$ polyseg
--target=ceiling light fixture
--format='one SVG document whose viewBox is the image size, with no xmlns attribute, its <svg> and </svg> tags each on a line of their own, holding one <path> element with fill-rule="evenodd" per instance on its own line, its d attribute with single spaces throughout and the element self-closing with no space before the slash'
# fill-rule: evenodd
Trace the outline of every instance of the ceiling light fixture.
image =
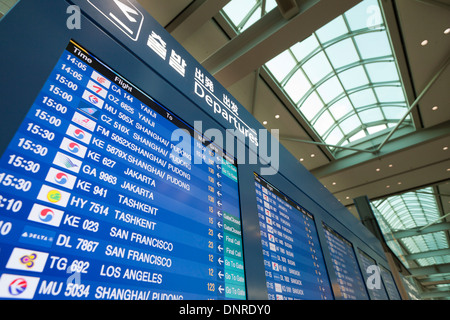
<svg viewBox="0 0 450 320">
<path fill-rule="evenodd" d="M 278 115 L 275 115 L 275 118 L 278 119 L 280 118 L 280 115 L 276 114 Z"/>
<path fill-rule="evenodd" d="M 447 146 L 443 147 L 444 152 L 445 151 L 449 149 L 448 148 L 450 147 Z"/>
<path fill-rule="evenodd" d="M 450 28 L 446 28 L 448 29 L 444 30 L 444 34 L 447 34 L 445 35 L 450 34 Z"/>
<path fill-rule="evenodd" d="M 301 163 L 302 162 L 304 161 L 304 158 L 301 158 L 299 159 Z"/>
<path fill-rule="evenodd" d="M 437 106 L 433 106 L 435 107 L 432 107 L 433 112 L 434 111 L 438 110 L 439 107 Z"/>
<path fill-rule="evenodd" d="M 336 182 L 332 182 L 332 184 L 333 186 L 337 184 Z"/>
<path fill-rule="evenodd" d="M 267 121 L 263 121 L 263 125 L 267 125 L 269 123 Z"/>
<path fill-rule="evenodd" d="M 379 172 L 382 170 L 379 168 L 377 168 L 376 171 Z"/>
<path fill-rule="evenodd" d="M 429 43 L 428 40 L 423 40 L 421 43 L 422 46 L 425 46 Z"/>
<path fill-rule="evenodd" d="M 315 154 L 311 154 L 311 158 L 314 158 L 315 156 Z"/>
</svg>

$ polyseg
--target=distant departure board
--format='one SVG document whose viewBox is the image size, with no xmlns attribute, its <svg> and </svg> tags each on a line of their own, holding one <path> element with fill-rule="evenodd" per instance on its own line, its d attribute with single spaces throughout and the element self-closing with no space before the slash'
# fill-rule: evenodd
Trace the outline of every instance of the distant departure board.
<svg viewBox="0 0 450 320">
<path fill-rule="evenodd" d="M 339 286 L 343 299 L 348 300 L 368 300 L 369 298 L 358 264 L 352 244 L 330 227 L 323 223 L 323 227 L 325 232 L 325 236 L 327 240 L 328 247 Z"/>
<path fill-rule="evenodd" d="M 401 298 L 396 285 L 393 277 L 390 271 L 384 267 L 380 266 L 381 275 L 387 292 L 390 299 L 391 300 L 401 300 Z"/>
<path fill-rule="evenodd" d="M 264 179 L 255 174 L 255 183 L 261 238 L 262 243 L 267 285 L 269 300 L 288 300 L 295 299 L 314 300 L 328 300 L 333 298 L 330 284 L 316 229 L 313 215 L 287 197 Z"/>
<path fill-rule="evenodd" d="M 0 160 L 0 298 L 23 299 L 246 299 L 237 167 L 235 160 L 147 95 L 123 78 L 77 43 L 71 41 L 62 55 Z"/>
<path fill-rule="evenodd" d="M 358 248 L 358 255 L 361 262 L 361 267 L 363 275 L 365 279 L 366 285 L 370 296 L 372 300 L 389 300 L 383 282 L 381 278 L 381 272 L 379 267 L 374 259 L 369 256 L 364 252 Z"/>
</svg>

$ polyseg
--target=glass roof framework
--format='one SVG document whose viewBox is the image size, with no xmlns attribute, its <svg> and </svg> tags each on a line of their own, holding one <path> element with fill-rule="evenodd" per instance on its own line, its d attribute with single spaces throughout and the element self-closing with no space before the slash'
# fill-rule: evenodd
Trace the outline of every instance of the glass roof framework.
<svg viewBox="0 0 450 320">
<path fill-rule="evenodd" d="M 259 20 L 267 13 L 274 9 L 277 5 L 276 0 L 233 0 L 228 3 L 222 10 L 222 11 L 234 27 L 237 33 L 241 33 L 242 32 Z"/>
<path fill-rule="evenodd" d="M 393 234 L 397 231 L 426 226 L 440 221 L 441 216 L 432 187 L 428 187 L 420 190 L 390 197 L 382 200 L 373 201 L 372 206 L 375 216 L 386 239 L 393 239 L 386 242 L 397 256 L 409 267 L 408 261 L 401 258 L 405 255 L 437 250 L 448 249 L 449 245 L 446 234 L 443 231 L 396 239 Z M 415 261 L 421 266 L 426 266 L 436 264 L 450 263 L 450 255 L 444 255 L 418 259 Z"/>
<path fill-rule="evenodd" d="M 374 0 L 366 0 L 361 3 L 315 32 L 308 38 L 298 43 L 266 63 L 266 67 L 280 87 L 323 141 L 329 145 L 343 146 L 366 137 L 371 136 L 396 125 L 406 112 L 408 108 L 401 80 L 378 2 Z M 413 126 L 411 117 L 409 115 L 402 125 Z"/>
</svg>

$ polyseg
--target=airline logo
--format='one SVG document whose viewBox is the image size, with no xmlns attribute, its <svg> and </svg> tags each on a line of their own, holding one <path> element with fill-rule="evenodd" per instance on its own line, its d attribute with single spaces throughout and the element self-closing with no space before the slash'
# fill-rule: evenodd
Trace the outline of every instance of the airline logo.
<svg viewBox="0 0 450 320">
<path fill-rule="evenodd" d="M 84 146 L 67 138 L 64 138 L 60 146 L 60 149 L 67 151 L 82 158 L 84 158 L 85 155 L 88 149 Z"/>
<path fill-rule="evenodd" d="M 37 197 L 37 199 L 48 203 L 54 204 L 59 206 L 66 207 L 68 203 L 70 197 L 70 193 L 61 190 L 45 185 L 43 185 Z"/>
<path fill-rule="evenodd" d="M 4 298 L 27 299 L 33 299 L 36 290 L 39 282 L 39 278 L 35 277 L 22 276 L 9 274 L 3 274 L 0 279 L 0 297 Z"/>
<path fill-rule="evenodd" d="M 42 272 L 45 266 L 47 259 L 49 255 L 48 253 L 31 250 L 24 249 L 20 248 L 14 248 L 13 252 L 12 252 L 7 264 L 6 265 L 6 269 L 11 269 L 29 271 L 38 272 Z"/>
<path fill-rule="evenodd" d="M 79 125 L 88 130 L 92 131 L 95 129 L 96 123 L 96 122 L 81 114 L 77 112 L 75 112 L 73 117 L 72 120 L 75 123 Z"/>
<path fill-rule="evenodd" d="M 279 264 L 275 262 L 272 262 L 272 269 L 275 271 L 279 271 Z"/>
<path fill-rule="evenodd" d="M 82 163 L 81 161 L 74 158 L 66 155 L 58 151 L 54 159 L 53 164 L 54 164 L 63 168 L 71 171 L 77 173 L 80 171 Z"/>
<path fill-rule="evenodd" d="M 51 247 L 56 236 L 56 232 L 45 229 L 35 227 L 26 225 L 23 230 L 20 237 L 18 242 L 26 245 L 30 245 L 34 247 L 39 246 L 47 248 L 51 248 Z"/>
<path fill-rule="evenodd" d="M 269 243 L 269 246 L 270 250 L 276 252 L 277 250 L 277 248 L 275 244 L 271 243 Z"/>
<path fill-rule="evenodd" d="M 268 195 L 264 194 L 263 197 L 265 201 L 269 201 L 269 199 Z"/>
<path fill-rule="evenodd" d="M 143 26 L 144 18 L 143 14 L 128 0 L 115 0 L 111 1 L 99 0 L 88 0 L 89 3 L 94 7 L 101 13 L 112 23 L 130 38 L 134 41 L 138 40 L 142 26 Z"/>
<path fill-rule="evenodd" d="M 95 93 L 105 99 L 108 91 L 98 84 L 90 80 L 89 81 L 87 87 L 87 88 Z"/>
<path fill-rule="evenodd" d="M 85 90 L 82 96 L 82 98 L 95 106 L 101 109 L 102 109 L 105 101 L 98 97 L 94 94 L 86 90 Z M 98 87 L 105 92 L 105 97 L 106 95 L 106 90 L 102 89 L 99 85 Z M 92 82 L 91 80 L 90 82 Z"/>
<path fill-rule="evenodd" d="M 56 184 L 64 187 L 69 189 L 73 189 L 74 186 L 76 181 L 76 176 L 69 174 L 54 168 L 50 168 L 50 169 L 45 180 L 48 182 Z"/>
<path fill-rule="evenodd" d="M 108 80 L 104 77 L 95 71 L 94 70 L 91 76 L 92 79 L 99 83 L 106 88 L 109 89 L 111 85 L 111 81 Z"/>
<path fill-rule="evenodd" d="M 77 140 L 86 144 L 89 144 L 92 137 L 92 135 L 84 130 L 81 129 L 71 124 L 68 128 L 66 132 L 66 134 L 73 138 L 77 139 Z"/>
<path fill-rule="evenodd" d="M 63 217 L 64 211 L 59 210 L 38 204 L 34 204 L 32 208 L 28 217 L 28 220 L 57 227 L 59 227 Z"/>
</svg>

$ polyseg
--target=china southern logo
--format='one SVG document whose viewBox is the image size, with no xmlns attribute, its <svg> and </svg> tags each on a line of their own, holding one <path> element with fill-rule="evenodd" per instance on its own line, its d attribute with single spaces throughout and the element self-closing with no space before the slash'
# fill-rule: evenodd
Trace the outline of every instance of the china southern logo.
<svg viewBox="0 0 450 320">
<path fill-rule="evenodd" d="M 104 16 L 120 29 L 123 32 L 134 41 L 137 41 L 143 24 L 144 18 L 143 14 L 128 0 L 88 0 L 88 2 L 104 15 Z"/>
</svg>

